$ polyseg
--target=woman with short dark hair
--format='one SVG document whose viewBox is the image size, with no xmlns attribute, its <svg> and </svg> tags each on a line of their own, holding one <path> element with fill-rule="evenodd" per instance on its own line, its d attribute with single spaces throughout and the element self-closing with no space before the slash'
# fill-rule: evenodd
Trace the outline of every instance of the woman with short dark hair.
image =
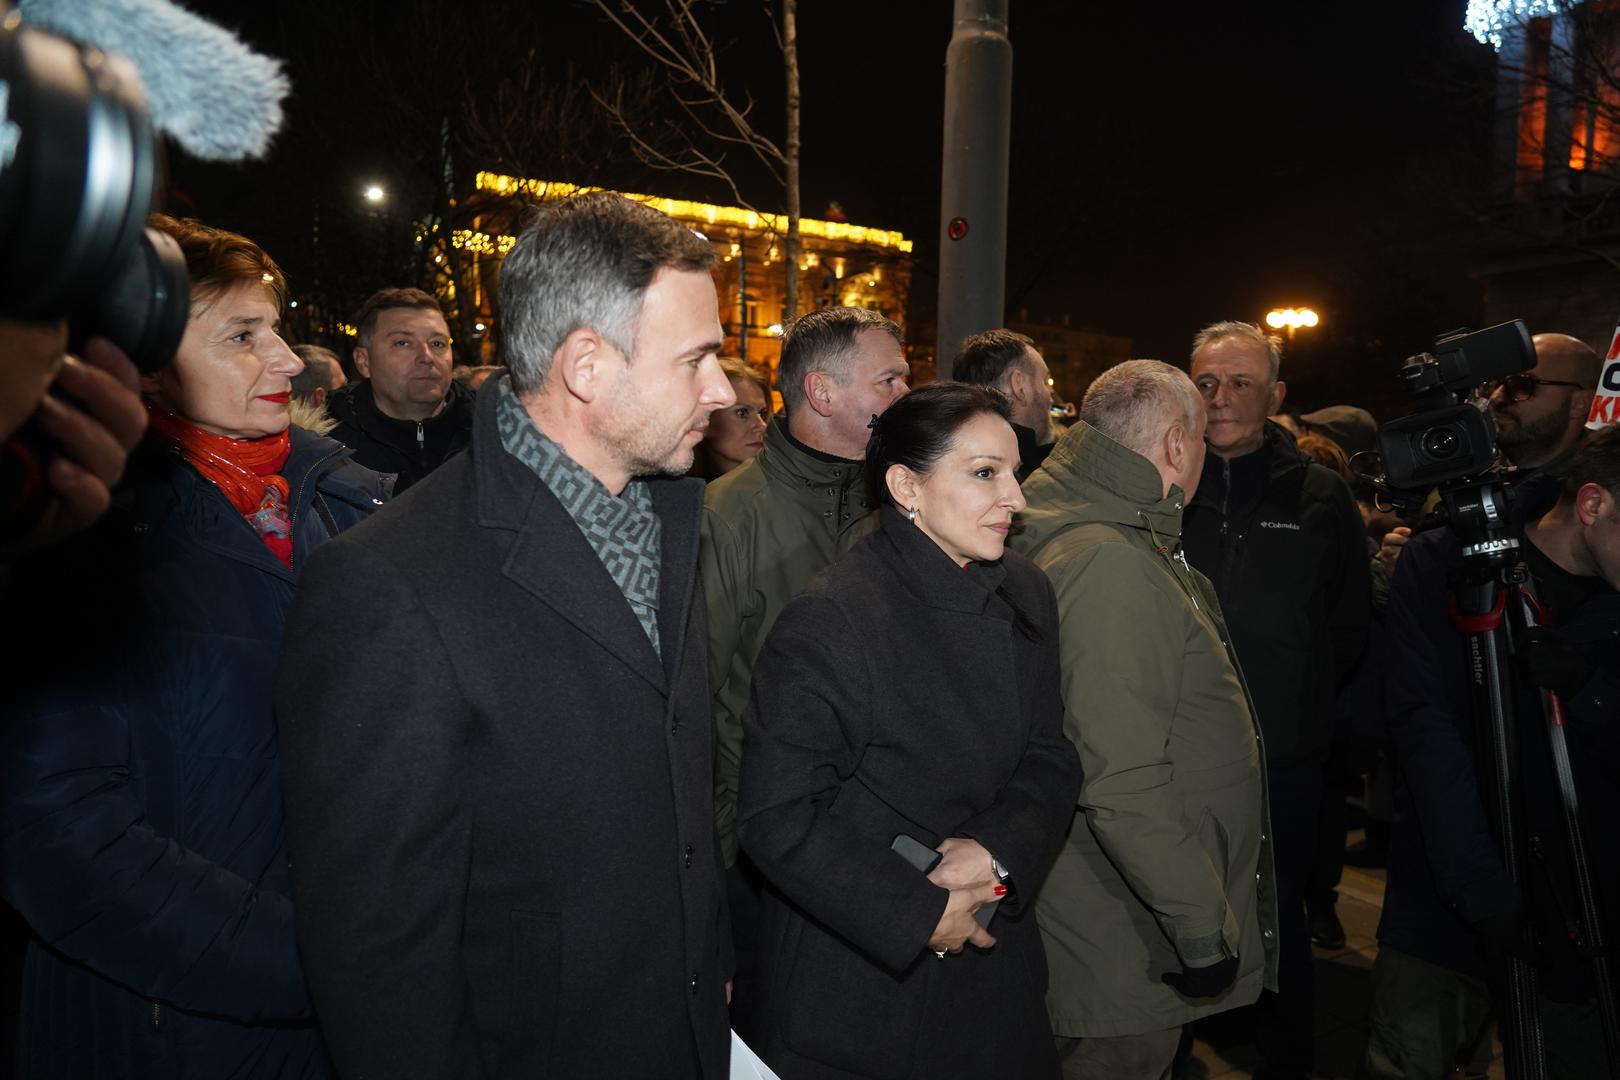
<svg viewBox="0 0 1620 1080">
<path fill-rule="evenodd" d="M 349 462 L 349 449 L 288 424 L 290 381 L 303 364 L 278 335 L 284 283 L 278 266 L 250 239 L 194 222 L 157 217 L 152 224 L 178 241 L 191 283 L 191 315 L 174 359 L 142 382 L 151 423 L 107 514 L 93 530 L 16 571 L 33 630 L 0 709 L 0 894 L 26 919 L 30 935 L 21 992 L 16 1076 L 44 1080 L 218 1080 L 223 1077 L 322 1078 L 332 1075 L 304 983 L 295 937 L 271 678 L 299 571 L 315 547 L 384 504 L 388 480 Z"/>
<path fill-rule="evenodd" d="M 748 715 L 738 815 L 741 843 L 770 884 L 763 911 L 755 1010 L 761 1054 L 785 1080 L 845 1078 L 1054 1077 L 1059 1073 L 1045 1008 L 1046 965 L 1030 902 L 1063 839 L 1081 783 L 1077 753 L 1062 733 L 1055 598 L 1043 574 L 1004 545 L 1022 498 L 1014 476 L 1020 460 L 1004 397 L 988 388 L 943 382 L 912 391 L 874 420 L 866 457 L 873 487 L 883 500 L 881 527 L 825 571 L 783 611 L 761 651 Z"/>
</svg>

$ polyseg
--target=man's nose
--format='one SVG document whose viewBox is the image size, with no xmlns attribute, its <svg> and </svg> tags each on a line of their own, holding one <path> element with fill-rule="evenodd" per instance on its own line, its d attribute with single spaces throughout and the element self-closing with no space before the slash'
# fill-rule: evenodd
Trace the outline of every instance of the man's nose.
<svg viewBox="0 0 1620 1080">
<path fill-rule="evenodd" d="M 716 410 L 728 407 L 736 401 L 736 392 L 726 374 L 716 363 L 712 374 L 705 388 L 705 393 L 700 397 L 700 402 Z"/>
</svg>

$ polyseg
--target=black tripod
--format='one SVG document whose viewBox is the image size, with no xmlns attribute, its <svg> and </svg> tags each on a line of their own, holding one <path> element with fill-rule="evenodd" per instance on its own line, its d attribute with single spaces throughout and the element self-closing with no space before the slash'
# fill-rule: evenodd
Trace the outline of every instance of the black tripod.
<svg viewBox="0 0 1620 1080">
<path fill-rule="evenodd" d="M 1505 491 L 1492 482 L 1444 495 L 1453 526 L 1463 541 L 1462 571 L 1453 594 L 1452 619 L 1468 639 L 1471 681 L 1478 707 L 1477 760 L 1488 815 L 1509 876 L 1526 891 L 1531 840 L 1525 827 L 1517 688 L 1510 656 L 1527 641 L 1529 630 L 1545 622 L 1545 610 L 1537 600 L 1529 571 L 1519 556 L 1519 541 L 1506 534 Z M 1611 1077 L 1620 1077 L 1620 1029 L 1603 928 L 1589 867 L 1580 816 L 1580 806 L 1565 737 L 1563 704 L 1556 692 L 1541 690 L 1541 703 L 1577 895 L 1575 909 L 1564 914 L 1577 951 L 1589 960 Z M 1532 919 L 1520 930 L 1526 947 L 1509 956 L 1501 982 L 1507 1073 L 1512 1080 L 1544 1080 L 1547 1074 L 1546 1052 L 1538 1003 L 1537 972 L 1529 960 Z"/>
</svg>

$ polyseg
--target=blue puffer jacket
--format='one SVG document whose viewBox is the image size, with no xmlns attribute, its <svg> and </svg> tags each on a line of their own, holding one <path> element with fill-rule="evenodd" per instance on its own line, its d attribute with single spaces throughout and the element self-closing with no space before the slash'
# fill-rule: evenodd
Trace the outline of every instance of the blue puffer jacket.
<svg viewBox="0 0 1620 1080">
<path fill-rule="evenodd" d="M 287 466 L 294 531 L 294 571 L 281 564 L 219 490 L 176 457 L 148 446 L 136 458 L 108 516 L 89 534 L 16 572 L 7 622 L 30 631 L 0 719 L 0 889 L 32 929 L 21 994 L 18 1077 L 209 1080 L 331 1076 L 306 993 L 294 935 L 271 680 L 298 569 L 317 545 L 370 514 L 388 498 L 392 480 L 350 463 L 346 447 L 295 428 Z"/>
</svg>

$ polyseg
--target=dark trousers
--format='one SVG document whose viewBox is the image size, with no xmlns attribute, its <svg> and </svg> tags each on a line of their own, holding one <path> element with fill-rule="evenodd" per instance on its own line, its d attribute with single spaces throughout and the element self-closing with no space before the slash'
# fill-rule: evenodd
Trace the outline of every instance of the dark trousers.
<svg viewBox="0 0 1620 1080">
<path fill-rule="evenodd" d="M 1263 992 L 1256 1009 L 1256 1045 L 1261 1057 L 1256 1077 L 1268 1080 L 1305 1076 L 1312 1069 L 1314 1054 L 1314 971 L 1305 906 L 1317 845 L 1318 814 L 1323 794 L 1323 768 L 1318 765 L 1268 767 L 1272 848 L 1275 865 L 1279 947 L 1278 993 Z"/>
<path fill-rule="evenodd" d="M 1342 875 L 1349 816 L 1346 801 L 1358 788 L 1360 777 L 1353 770 L 1350 749 L 1343 741 L 1337 741 L 1323 772 L 1324 784 L 1317 821 L 1317 833 L 1313 862 L 1306 897 L 1308 911 L 1332 910 L 1336 902 L 1338 888 Z"/>
</svg>

